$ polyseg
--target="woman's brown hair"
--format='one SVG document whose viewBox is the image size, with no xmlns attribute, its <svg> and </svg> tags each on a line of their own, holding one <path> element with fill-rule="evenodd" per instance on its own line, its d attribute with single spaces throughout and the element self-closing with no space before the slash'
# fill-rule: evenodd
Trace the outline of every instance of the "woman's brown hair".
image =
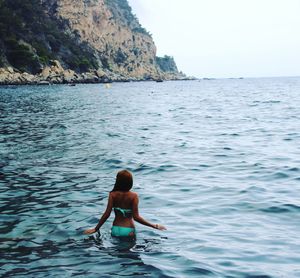
<svg viewBox="0 0 300 278">
<path fill-rule="evenodd" d="M 122 170 L 117 173 L 115 184 L 113 189 L 111 192 L 115 191 L 119 191 L 126 192 L 130 190 L 132 188 L 133 184 L 133 179 L 132 174 L 128 171 L 126 170 Z"/>
</svg>

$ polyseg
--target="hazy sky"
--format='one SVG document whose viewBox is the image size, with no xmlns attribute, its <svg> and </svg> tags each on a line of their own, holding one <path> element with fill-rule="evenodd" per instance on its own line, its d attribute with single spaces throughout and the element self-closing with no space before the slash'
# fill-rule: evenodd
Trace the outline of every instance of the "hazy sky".
<svg viewBox="0 0 300 278">
<path fill-rule="evenodd" d="M 168 55 L 174 56 L 178 68 L 187 74 L 199 77 L 238 77 L 275 76 L 300 76 L 300 0 L 127 0 L 142 24 L 153 36 L 159 56 Z"/>
</svg>

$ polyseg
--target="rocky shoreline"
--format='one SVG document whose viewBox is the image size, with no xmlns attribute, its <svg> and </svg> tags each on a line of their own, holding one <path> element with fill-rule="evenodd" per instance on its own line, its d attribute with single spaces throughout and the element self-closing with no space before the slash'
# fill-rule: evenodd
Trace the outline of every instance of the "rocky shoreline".
<svg viewBox="0 0 300 278">
<path fill-rule="evenodd" d="M 128 77 L 108 71 L 100 70 L 95 70 L 83 73 L 76 73 L 75 71 L 68 69 L 64 69 L 58 61 L 54 60 L 49 67 L 45 67 L 39 74 L 35 75 L 26 72 L 22 72 L 11 67 L 4 68 L 0 68 L 0 85 L 40 85 L 63 84 L 97 83 L 123 82 L 136 81 L 142 81 L 151 80 L 155 81 L 172 80 L 194 80 L 195 78 L 191 77 L 187 77 L 183 74 L 179 73 L 166 73 L 162 76 L 152 76 L 137 78 L 139 77 Z"/>
</svg>

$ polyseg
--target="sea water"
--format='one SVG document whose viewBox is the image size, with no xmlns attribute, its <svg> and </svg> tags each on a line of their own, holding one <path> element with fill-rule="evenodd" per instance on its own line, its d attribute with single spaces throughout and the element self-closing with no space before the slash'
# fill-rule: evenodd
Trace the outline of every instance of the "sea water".
<svg viewBox="0 0 300 278">
<path fill-rule="evenodd" d="M 67 85 L 0 87 L 0 180 L 0 277 L 246 277 L 300 277 L 300 78 L 243 79 L 205 80 L 197 81 L 114 83 L 110 86 L 100 84 L 71 86 Z M 113 215 L 103 226 L 98 235 L 82 235 L 84 229 L 94 227 L 106 207 L 108 193 L 112 189 L 117 171 L 128 168 L 134 175 L 134 190 L 140 195 L 140 214 L 149 221 L 165 225 L 168 231 L 159 231 L 137 224 L 137 240 L 130 242 L 111 239 L 110 231 Z"/>
</svg>

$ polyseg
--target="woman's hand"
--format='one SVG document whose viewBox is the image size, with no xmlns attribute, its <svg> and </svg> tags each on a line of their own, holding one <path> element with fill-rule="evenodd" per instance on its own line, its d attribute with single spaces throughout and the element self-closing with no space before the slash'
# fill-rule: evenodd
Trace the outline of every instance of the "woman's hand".
<svg viewBox="0 0 300 278">
<path fill-rule="evenodd" d="M 88 229 L 84 231 L 84 234 L 91 234 L 96 232 L 95 228 L 90 228 L 92 229 Z"/>
<path fill-rule="evenodd" d="M 159 230 L 167 230 L 165 226 L 159 224 L 155 224 L 155 228 Z"/>
</svg>

